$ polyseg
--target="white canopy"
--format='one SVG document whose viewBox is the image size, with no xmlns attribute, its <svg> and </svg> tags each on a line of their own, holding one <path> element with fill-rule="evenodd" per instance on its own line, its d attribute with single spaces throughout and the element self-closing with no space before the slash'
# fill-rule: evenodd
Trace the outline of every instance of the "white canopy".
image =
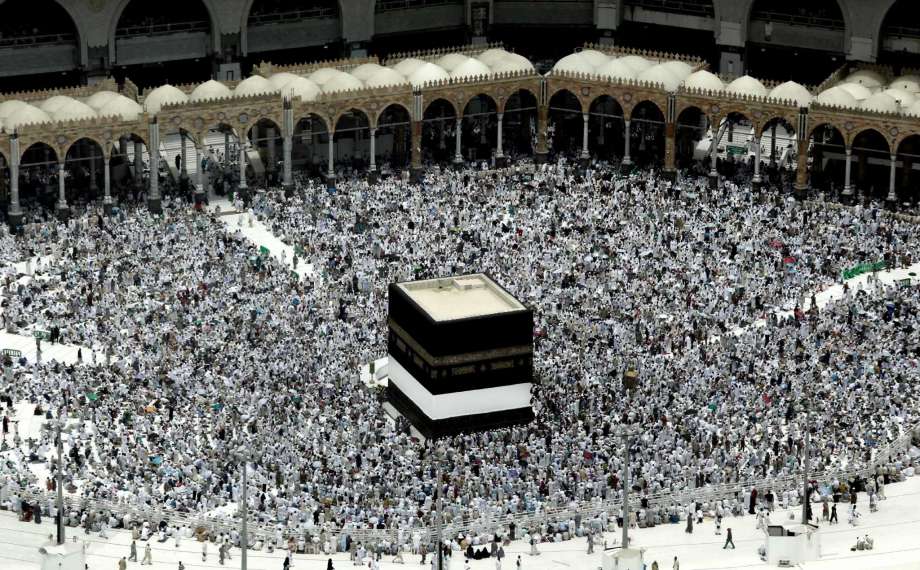
<svg viewBox="0 0 920 570">
<path fill-rule="evenodd" d="M 17 112 L 30 106 L 29 104 L 19 100 L 9 100 L 0 102 L 0 119 L 5 119 Z"/>
<path fill-rule="evenodd" d="M 456 68 L 471 59 L 469 56 L 459 53 L 449 53 L 439 58 L 435 63 L 445 69 L 446 71 L 451 72 Z"/>
<path fill-rule="evenodd" d="M 596 68 L 604 64 L 611 59 L 608 55 L 596 50 L 590 49 L 585 49 L 578 52 L 592 67 Z"/>
<path fill-rule="evenodd" d="M 709 71 L 703 70 L 699 70 L 689 75 L 684 82 L 685 87 L 707 90 L 720 91 L 724 89 L 724 84 L 721 79 Z M 662 64 L 662 67 L 666 67 L 668 64 Z"/>
<path fill-rule="evenodd" d="M 878 88 L 885 84 L 886 82 L 885 78 L 879 73 L 875 71 L 866 69 L 861 69 L 849 75 L 844 81 L 848 83 L 858 83 L 870 89 Z"/>
<path fill-rule="evenodd" d="M 201 101 L 229 97 L 232 93 L 229 87 L 215 80 L 209 80 L 197 86 L 192 92 L 189 97 L 189 101 Z"/>
<path fill-rule="evenodd" d="M 292 73 L 286 72 L 282 72 L 271 75 L 268 79 L 269 83 L 271 84 L 275 91 L 279 90 L 285 85 L 291 81 L 301 76 Z"/>
<path fill-rule="evenodd" d="M 795 102 L 798 106 L 803 107 L 807 106 L 812 101 L 812 96 L 807 89 L 798 83 L 792 81 L 788 81 L 773 88 L 770 92 L 769 97 L 776 99 L 791 100 Z"/>
<path fill-rule="evenodd" d="M 758 80 L 748 75 L 745 75 L 734 80 L 727 85 L 726 91 L 736 94 L 743 95 L 763 97 L 768 95 L 768 89 Z"/>
<path fill-rule="evenodd" d="M 68 103 L 58 108 L 58 110 L 51 115 L 57 121 L 64 121 L 90 119 L 97 117 L 96 111 L 91 107 L 77 100 L 73 100 Z"/>
<path fill-rule="evenodd" d="M 362 89 L 364 85 L 359 79 L 345 72 L 340 72 L 328 80 L 323 86 L 323 91 L 329 93 L 342 91 Z"/>
<path fill-rule="evenodd" d="M 670 71 L 681 80 L 685 80 L 693 72 L 693 68 L 687 63 L 677 60 L 673 60 L 662 63 L 661 65 Z"/>
<path fill-rule="evenodd" d="M 916 116 L 920 116 L 920 100 L 917 100 L 906 112 L 910 115 Z"/>
<path fill-rule="evenodd" d="M 652 62 L 640 56 L 634 55 L 630 55 L 619 58 L 618 60 L 638 74 L 648 69 L 654 65 Z"/>
<path fill-rule="evenodd" d="M 143 105 L 148 113 L 155 116 L 165 104 L 171 104 L 184 103 L 188 101 L 188 96 L 183 92 L 177 88 L 168 84 L 156 88 L 146 95 L 143 101 Z"/>
<path fill-rule="evenodd" d="M 835 86 L 822 92 L 816 97 L 816 101 L 829 106 L 849 108 L 858 108 L 859 103 L 853 95 L 839 86 Z"/>
<path fill-rule="evenodd" d="M 284 95 L 289 95 L 300 98 L 304 101 L 312 101 L 316 99 L 322 91 L 320 87 L 313 81 L 305 77 L 297 77 L 281 87 L 280 92 Z"/>
<path fill-rule="evenodd" d="M 612 59 L 597 69 L 597 73 L 603 77 L 608 77 L 612 79 L 618 79 L 631 80 L 637 78 L 637 74 L 634 69 L 624 63 L 619 59 Z"/>
<path fill-rule="evenodd" d="M 896 100 L 886 93 L 876 93 L 865 100 L 861 103 L 860 107 L 865 110 L 877 112 L 896 113 L 899 111 L 899 106 Z"/>
<path fill-rule="evenodd" d="M 98 111 L 108 103 L 122 95 L 112 91 L 105 90 L 97 92 L 85 99 L 85 103 L 95 110 Z"/>
<path fill-rule="evenodd" d="M 40 109 L 51 115 L 55 114 L 58 110 L 76 100 L 69 96 L 57 95 L 49 98 L 41 102 L 38 106 Z"/>
<path fill-rule="evenodd" d="M 4 127 L 8 132 L 17 129 L 18 127 L 30 124 L 51 122 L 52 118 L 44 111 L 39 108 L 25 103 L 25 107 L 20 107 L 11 115 L 4 118 Z"/>
<path fill-rule="evenodd" d="M 655 65 L 638 74 L 638 79 L 643 81 L 662 84 L 666 91 L 673 92 L 677 90 L 681 82 L 679 78 L 666 68 L 661 65 Z"/>
<path fill-rule="evenodd" d="M 525 58 L 516 54 L 509 54 L 516 57 L 506 58 L 491 66 L 492 73 L 501 73 L 529 71 L 534 71 L 533 64 Z"/>
<path fill-rule="evenodd" d="M 376 63 L 368 63 L 357 66 L 349 72 L 349 73 L 361 81 L 366 82 L 380 70 L 386 68 Z"/>
<path fill-rule="evenodd" d="M 476 58 L 491 67 L 500 61 L 506 59 L 508 55 L 512 55 L 509 52 L 501 48 L 492 48 L 480 53 Z"/>
<path fill-rule="evenodd" d="M 480 61 L 472 58 L 469 58 L 458 66 L 449 74 L 453 78 L 464 78 L 480 76 L 491 76 L 492 72 L 490 68 Z"/>
<path fill-rule="evenodd" d="M 591 64 L 589 60 L 580 53 L 574 53 L 560 59 L 553 67 L 553 71 L 587 74 L 592 75 L 596 73 L 595 67 Z"/>
<path fill-rule="evenodd" d="M 235 97 L 241 97 L 267 94 L 276 92 L 278 90 L 268 80 L 261 76 L 257 75 L 253 75 L 238 84 L 234 91 Z"/>
<path fill-rule="evenodd" d="M 858 83 L 842 83 L 837 86 L 847 91 L 858 101 L 862 101 L 868 98 L 872 93 L 870 89 Z"/>
<path fill-rule="evenodd" d="M 111 100 L 104 106 L 98 112 L 100 116 L 113 116 L 125 121 L 132 121 L 137 119 L 143 111 L 140 105 L 127 97 L 119 96 Z"/>
<path fill-rule="evenodd" d="M 443 80 L 447 80 L 451 77 L 444 69 L 437 65 L 432 63 L 425 63 L 416 69 L 408 79 L 414 87 L 419 87 L 426 83 Z"/>
<path fill-rule="evenodd" d="M 920 76 L 914 75 L 904 75 L 906 76 L 901 76 L 892 81 L 889 85 L 890 88 L 900 89 L 912 93 L 920 93 Z"/>
<path fill-rule="evenodd" d="M 366 81 L 366 86 L 376 88 L 407 84 L 408 80 L 395 70 L 391 68 L 384 68 L 382 67 Z"/>
<path fill-rule="evenodd" d="M 910 107 L 916 99 L 916 95 L 903 89 L 895 88 L 891 88 L 891 87 L 882 92 L 890 96 L 902 107 Z"/>
<path fill-rule="evenodd" d="M 393 69 L 407 78 L 408 78 L 418 69 L 426 64 L 428 62 L 415 58 L 405 58 L 393 66 Z"/>
</svg>

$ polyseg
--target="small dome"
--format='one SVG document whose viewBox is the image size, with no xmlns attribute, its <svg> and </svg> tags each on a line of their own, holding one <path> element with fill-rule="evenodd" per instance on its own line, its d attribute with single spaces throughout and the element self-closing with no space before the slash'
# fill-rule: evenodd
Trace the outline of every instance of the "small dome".
<svg viewBox="0 0 920 570">
<path fill-rule="evenodd" d="M 453 78 L 467 78 L 481 76 L 491 76 L 492 72 L 488 66 L 476 59 L 468 58 L 468 60 L 455 68 L 449 75 Z"/>
<path fill-rule="evenodd" d="M 517 54 L 509 54 L 509 57 L 502 60 L 491 66 L 490 67 L 493 73 L 523 72 L 530 71 L 534 71 L 534 67 L 532 63 L 524 57 Z"/>
<path fill-rule="evenodd" d="M 608 77 L 612 79 L 633 80 L 637 78 L 637 73 L 630 67 L 625 64 L 619 59 L 612 59 L 597 69 L 597 73 L 603 77 Z"/>
<path fill-rule="evenodd" d="M 485 51 L 476 56 L 477 59 L 490 67 L 506 58 L 511 53 L 501 48 L 493 48 Z"/>
<path fill-rule="evenodd" d="M 471 59 L 470 57 L 459 53 L 449 53 L 439 58 L 435 63 L 445 69 L 446 71 L 451 72 L 456 68 Z"/>
<path fill-rule="evenodd" d="M 238 97 L 242 97 L 274 93 L 278 90 L 268 80 L 261 76 L 257 75 L 253 75 L 238 84 L 234 91 L 234 96 Z"/>
<path fill-rule="evenodd" d="M 320 87 L 324 86 L 329 81 L 340 73 L 344 73 L 337 69 L 333 68 L 321 68 L 310 73 L 307 77 L 316 83 Z"/>
<path fill-rule="evenodd" d="M 9 100 L 0 102 L 0 120 L 5 119 L 14 114 L 30 106 L 29 104 L 19 100 Z"/>
<path fill-rule="evenodd" d="M 871 89 L 878 88 L 886 83 L 885 78 L 879 73 L 875 71 L 866 69 L 861 69 L 849 75 L 844 81 L 848 83 L 856 83 Z"/>
<path fill-rule="evenodd" d="M 913 94 L 905 90 L 896 88 L 889 88 L 882 92 L 890 96 L 902 107 L 909 107 L 913 104 L 917 97 Z"/>
<path fill-rule="evenodd" d="M 842 83 L 837 86 L 847 91 L 858 101 L 862 101 L 873 95 L 870 89 L 860 84 L 854 83 Z"/>
<path fill-rule="evenodd" d="M 792 81 L 788 81 L 773 88 L 770 92 L 769 97 L 775 99 L 788 100 L 792 100 L 800 107 L 805 107 L 811 102 L 812 96 L 804 86 Z"/>
<path fill-rule="evenodd" d="M 387 69 L 376 63 L 367 63 L 358 66 L 351 70 L 350 74 L 363 82 L 366 82 L 378 72 L 382 69 Z"/>
<path fill-rule="evenodd" d="M 889 84 L 889 88 L 901 89 L 910 93 L 920 93 L 920 76 L 914 75 L 907 75 L 896 78 Z"/>
<path fill-rule="evenodd" d="M 906 112 L 907 114 L 915 116 L 920 116 L 920 100 L 916 100 L 914 104 L 910 106 L 910 107 Z"/>
<path fill-rule="evenodd" d="M 393 66 L 393 69 L 405 77 L 408 78 L 418 69 L 426 64 L 428 62 L 415 58 L 405 58 Z"/>
<path fill-rule="evenodd" d="M 596 68 L 606 63 L 611 59 L 608 55 L 596 50 L 590 49 L 585 49 L 578 52 L 577 53 L 593 67 Z"/>
<path fill-rule="evenodd" d="M 822 92 L 816 97 L 816 101 L 825 105 L 837 107 L 851 108 L 855 108 L 859 106 L 858 101 L 846 90 L 836 86 Z"/>
<path fill-rule="evenodd" d="M 685 80 L 693 72 L 693 68 L 688 64 L 684 62 L 676 60 L 668 61 L 661 64 L 662 66 L 670 71 L 681 80 Z"/>
<path fill-rule="evenodd" d="M 296 98 L 300 98 L 304 101 L 313 101 L 322 93 L 322 89 L 313 81 L 305 77 L 297 77 L 284 85 L 279 91 L 284 95 L 290 95 Z"/>
<path fill-rule="evenodd" d="M 85 99 L 85 103 L 95 110 L 98 111 L 111 101 L 122 96 L 119 94 L 112 91 L 105 90 L 96 93 Z"/>
<path fill-rule="evenodd" d="M 80 120 L 96 118 L 97 114 L 94 109 L 82 102 L 74 100 L 69 103 L 60 107 L 52 116 L 57 121 L 63 121 Z"/>
<path fill-rule="evenodd" d="M 111 100 L 98 111 L 99 115 L 105 117 L 116 117 L 125 121 L 131 121 L 135 120 L 142 114 L 143 110 L 140 105 L 127 97 L 119 96 Z"/>
<path fill-rule="evenodd" d="M 21 126 L 38 123 L 44 123 L 52 121 L 51 117 L 44 111 L 37 107 L 25 103 L 25 106 L 17 108 L 16 112 L 4 119 L 4 127 L 9 133 Z"/>
<path fill-rule="evenodd" d="M 379 70 L 366 81 L 366 86 L 376 88 L 408 84 L 408 80 L 392 68 L 382 68 Z"/>
<path fill-rule="evenodd" d="M 886 93 L 876 93 L 862 102 L 860 106 L 864 110 L 883 113 L 895 113 L 899 111 L 899 106 L 896 100 Z"/>
<path fill-rule="evenodd" d="M 215 80 L 209 80 L 197 86 L 192 92 L 189 97 L 189 101 L 202 101 L 229 97 L 232 93 L 229 87 Z"/>
<path fill-rule="evenodd" d="M 665 90 L 671 92 L 676 91 L 681 82 L 673 73 L 661 65 L 655 65 L 638 74 L 638 79 L 646 82 L 662 84 Z"/>
<path fill-rule="evenodd" d="M 654 64 L 650 61 L 640 56 L 634 55 L 630 55 L 619 58 L 618 60 L 631 69 L 637 74 L 639 74 L 653 66 Z"/>
<path fill-rule="evenodd" d="M 573 53 L 559 60 L 553 67 L 553 71 L 587 74 L 592 75 L 596 73 L 595 68 L 581 53 Z"/>
<path fill-rule="evenodd" d="M 269 82 L 275 91 L 279 91 L 282 87 L 299 76 L 295 74 L 287 72 L 282 72 L 280 73 L 276 73 L 270 76 L 268 79 Z"/>
<path fill-rule="evenodd" d="M 364 84 L 355 77 L 347 73 L 340 72 L 340 74 L 333 77 L 323 85 L 323 91 L 328 93 L 335 92 L 361 89 L 364 88 Z"/>
<path fill-rule="evenodd" d="M 689 75 L 684 82 L 685 87 L 707 90 L 720 91 L 724 89 L 724 84 L 719 77 L 706 70 L 700 70 Z M 667 64 L 662 64 L 661 67 L 666 68 Z"/>
<path fill-rule="evenodd" d="M 63 107 L 68 105 L 72 102 L 77 101 L 73 98 L 68 96 L 59 95 L 53 96 L 41 102 L 38 106 L 40 109 L 51 115 L 55 114 L 59 110 Z"/>
<path fill-rule="evenodd" d="M 426 63 L 417 68 L 415 72 L 408 78 L 414 87 L 420 87 L 425 84 L 431 82 L 450 79 L 450 75 L 441 67 L 432 63 Z"/>
<path fill-rule="evenodd" d="M 757 79 L 747 75 L 745 75 L 734 80 L 728 84 L 725 91 L 740 95 L 755 96 L 762 97 L 767 96 L 768 92 L 767 88 Z"/>
<path fill-rule="evenodd" d="M 159 112 L 163 105 L 170 104 L 184 103 L 188 101 L 188 97 L 184 92 L 171 85 L 167 84 L 156 88 L 144 97 L 143 106 L 149 114 L 155 115 Z"/>
</svg>

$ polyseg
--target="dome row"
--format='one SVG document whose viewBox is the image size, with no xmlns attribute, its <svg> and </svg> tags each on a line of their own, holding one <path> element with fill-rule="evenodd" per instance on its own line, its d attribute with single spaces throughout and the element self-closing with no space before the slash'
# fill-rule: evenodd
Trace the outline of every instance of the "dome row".
<svg viewBox="0 0 920 570">
<path fill-rule="evenodd" d="M 22 125 L 58 121 L 80 120 L 101 117 L 114 117 L 124 120 L 135 120 L 142 112 L 141 106 L 127 97 L 111 91 L 100 91 L 82 101 L 69 96 L 57 95 L 33 104 L 18 100 L 8 100 L 0 103 L 0 127 L 10 131 Z"/>
</svg>

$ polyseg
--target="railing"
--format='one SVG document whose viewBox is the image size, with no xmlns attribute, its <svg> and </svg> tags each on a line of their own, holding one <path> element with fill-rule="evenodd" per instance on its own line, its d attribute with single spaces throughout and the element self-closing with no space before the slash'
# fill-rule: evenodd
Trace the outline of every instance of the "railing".
<svg viewBox="0 0 920 570">
<path fill-rule="evenodd" d="M 750 16 L 753 20 L 774 22 L 800 26 L 817 27 L 843 31 L 845 28 L 845 22 L 841 19 L 804 15 L 766 11 L 759 11 Z"/>
<path fill-rule="evenodd" d="M 688 0 L 627 0 L 627 6 L 638 7 L 649 10 L 672 13 L 714 18 L 714 8 L 709 0 L 696 1 Z"/>
<path fill-rule="evenodd" d="M 449 5 L 460 5 L 464 4 L 463 0 L 377 0 L 375 7 L 375 12 L 378 13 L 410 9 Z"/>
<path fill-rule="evenodd" d="M 191 22 L 176 22 L 160 24 L 138 25 L 123 27 L 119 27 L 116 31 L 116 38 L 164 35 L 179 33 L 210 32 L 210 23 L 207 21 L 193 21 Z"/>
<path fill-rule="evenodd" d="M 898 36 L 903 37 L 920 38 L 920 28 L 916 27 L 894 26 L 889 26 L 884 29 L 883 34 L 884 37 Z"/>
<path fill-rule="evenodd" d="M 60 44 L 75 43 L 75 35 L 71 33 L 65 33 L 63 34 L 48 34 L 29 36 L 24 36 L 4 38 L 0 38 L 0 48 L 7 47 L 13 47 Z"/>
<path fill-rule="evenodd" d="M 305 19 L 314 19 L 333 18 L 338 17 L 338 12 L 333 6 L 317 6 L 309 9 L 272 13 L 254 14 L 249 16 L 248 25 L 252 26 L 256 26 L 274 23 L 304 20 Z"/>
</svg>

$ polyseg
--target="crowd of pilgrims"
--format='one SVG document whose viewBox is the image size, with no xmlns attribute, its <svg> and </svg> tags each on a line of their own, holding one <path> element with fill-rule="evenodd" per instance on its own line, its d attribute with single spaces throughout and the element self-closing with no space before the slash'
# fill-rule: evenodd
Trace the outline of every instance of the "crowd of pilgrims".
<svg viewBox="0 0 920 570">
<path fill-rule="evenodd" d="M 815 499 L 863 482 L 821 474 L 873 466 L 876 450 L 899 439 L 919 418 L 920 290 L 886 287 L 876 280 L 819 310 L 813 294 L 840 281 L 843 268 L 883 260 L 891 267 L 909 264 L 920 239 L 914 225 L 872 208 L 797 203 L 785 195 L 728 184 L 712 191 L 694 179 L 666 185 L 651 171 L 622 176 L 600 166 L 581 174 L 561 163 L 535 169 L 428 171 L 422 182 L 339 180 L 334 192 L 311 180 L 298 180 L 292 197 L 277 189 L 261 189 L 243 208 L 296 250 L 293 268 L 266 254 L 218 216 L 167 200 L 160 218 L 141 208 L 125 208 L 109 219 L 88 212 L 65 223 L 30 224 L 22 237 L 2 236 L 0 250 L 7 261 L 42 254 L 25 278 L 9 266 L 3 272 L 4 327 L 54 329 L 61 340 L 96 350 L 84 365 L 6 361 L 0 415 L 12 416 L 12 404 L 31 401 L 37 414 L 83 420 L 66 437 L 69 496 L 202 514 L 221 512 L 240 497 L 240 460 L 249 457 L 250 513 L 284 533 L 338 536 L 345 548 L 348 528 L 398 528 L 398 541 L 419 549 L 419 528 L 432 526 L 433 462 L 405 424 L 387 419 L 378 390 L 361 383 L 358 367 L 386 353 L 387 286 L 389 282 L 485 271 L 535 311 L 534 424 L 448 438 L 442 481 L 446 522 L 510 520 L 513 515 L 617 498 L 622 491 L 622 424 L 638 424 L 630 479 L 640 497 L 738 482 L 737 498 L 720 505 L 728 513 L 747 513 L 751 479 L 788 478 L 801 472 L 805 425 L 811 428 Z M 7 491 L 54 488 L 54 480 L 36 480 L 28 465 L 52 457 L 52 432 L 4 454 L 0 478 Z M 640 523 L 685 519 L 694 504 L 642 502 Z M 914 474 L 912 453 L 900 449 L 881 471 L 886 482 Z M 528 531 L 544 536 L 611 523 L 606 514 Z M 801 501 L 801 484 L 758 489 L 788 505 Z M 623 397 L 622 373 L 636 368 L 640 383 L 629 401 Z M 54 514 L 52 493 L 40 508 Z M 132 522 L 112 513 L 110 525 Z"/>
</svg>

